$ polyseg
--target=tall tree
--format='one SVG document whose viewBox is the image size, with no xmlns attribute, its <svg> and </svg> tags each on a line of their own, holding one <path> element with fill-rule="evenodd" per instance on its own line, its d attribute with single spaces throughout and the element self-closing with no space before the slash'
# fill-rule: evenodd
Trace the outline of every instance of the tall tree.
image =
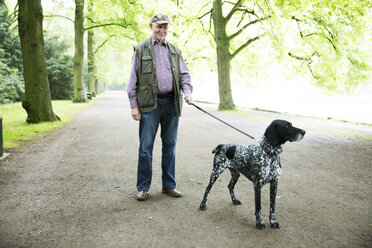
<svg viewBox="0 0 372 248">
<path fill-rule="evenodd" d="M 75 20 L 74 24 L 75 32 L 75 46 L 74 69 L 74 97 L 73 102 L 87 102 L 88 100 L 86 95 L 86 91 L 83 79 L 83 72 L 84 50 L 84 0 L 75 0 L 76 7 L 75 12 Z"/>
<path fill-rule="evenodd" d="M 25 1 L 19 0 L 18 3 L 19 7 L 18 22 L 22 53 L 23 63 L 23 71 L 25 83 L 25 93 L 22 105 L 28 114 L 27 119 L 27 123 L 37 123 L 45 121 L 55 121 L 60 119 L 54 114 L 52 107 L 51 96 L 49 86 L 44 49 L 43 28 L 42 24 L 43 20 L 43 15 L 41 3 L 41 0 L 31 0 Z"/>
<path fill-rule="evenodd" d="M 88 56 L 88 89 L 92 96 L 96 96 L 96 84 L 95 86 L 96 81 L 95 68 L 94 47 L 94 32 L 91 28 L 88 31 L 88 39 L 87 43 L 88 49 L 87 48 Z M 88 26 L 93 26 L 93 20 L 92 22 L 93 16 L 93 0 L 89 0 L 88 3 Z"/>
<path fill-rule="evenodd" d="M 241 51 L 252 43 L 260 38 L 263 34 L 257 34 L 252 37 L 247 38 L 245 42 L 232 51 L 232 40 L 244 32 L 247 28 L 270 18 L 270 15 L 263 14 L 260 18 L 256 12 L 254 4 L 250 9 L 244 5 L 245 1 L 243 0 L 239 0 L 234 3 L 230 1 L 214 0 L 212 9 L 200 17 L 198 18 L 201 19 L 209 14 L 211 19 L 213 22 L 213 32 L 209 30 L 212 34 L 216 43 L 219 91 L 220 102 L 219 106 L 219 110 L 225 110 L 234 109 L 235 107 L 232 96 L 230 73 L 230 67 L 232 59 L 238 55 Z M 238 29 L 234 30 L 231 34 L 227 33 L 229 23 L 235 23 Z M 223 11 L 227 9 L 227 6 L 222 6 L 225 4 L 233 5 L 225 16 Z M 239 13 L 241 17 L 237 17 Z"/>
</svg>

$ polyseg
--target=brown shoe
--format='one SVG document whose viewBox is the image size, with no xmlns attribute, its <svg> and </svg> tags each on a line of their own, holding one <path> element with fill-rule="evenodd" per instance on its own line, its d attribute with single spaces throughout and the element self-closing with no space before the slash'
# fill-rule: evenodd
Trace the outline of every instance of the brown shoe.
<svg viewBox="0 0 372 248">
<path fill-rule="evenodd" d="M 182 196 L 182 193 L 176 189 L 167 188 L 163 188 L 162 191 L 162 193 L 164 193 L 172 197 L 178 198 Z"/>
<path fill-rule="evenodd" d="M 139 191 L 136 195 L 136 199 L 139 201 L 146 201 L 149 197 L 150 196 L 148 192 L 149 191 Z"/>
</svg>

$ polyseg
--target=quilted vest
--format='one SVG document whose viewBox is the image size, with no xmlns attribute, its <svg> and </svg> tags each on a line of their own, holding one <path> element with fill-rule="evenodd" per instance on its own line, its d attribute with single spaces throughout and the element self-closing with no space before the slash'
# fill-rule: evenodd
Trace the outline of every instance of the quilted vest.
<svg viewBox="0 0 372 248">
<path fill-rule="evenodd" d="M 157 95 L 158 87 L 156 69 L 154 50 L 151 43 L 152 39 L 150 38 L 134 46 L 136 53 L 138 61 L 137 80 L 137 101 L 141 112 L 144 113 L 149 112 L 157 108 Z M 181 113 L 183 101 L 183 95 L 181 90 L 180 81 L 179 60 L 181 55 L 181 51 L 171 43 L 167 41 L 169 51 L 170 59 L 170 63 L 172 68 L 173 78 L 173 88 L 175 96 L 174 99 L 174 103 L 177 115 L 181 117 Z"/>
</svg>

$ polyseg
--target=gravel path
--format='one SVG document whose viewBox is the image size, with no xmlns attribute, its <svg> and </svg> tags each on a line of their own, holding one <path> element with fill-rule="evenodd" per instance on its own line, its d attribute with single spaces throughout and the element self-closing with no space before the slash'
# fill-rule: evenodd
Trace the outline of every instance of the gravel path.
<svg viewBox="0 0 372 248">
<path fill-rule="evenodd" d="M 0 163 L 0 248 L 22 247 L 213 247 L 372 247 L 372 174 L 372 127 L 318 119 L 253 111 L 235 114 L 212 110 L 213 105 L 200 104 L 216 115 L 256 137 L 260 137 L 271 120 L 280 118 L 288 120 L 307 131 L 305 138 L 297 143 L 287 143 L 281 156 L 283 171 L 279 184 L 277 204 L 277 217 L 282 229 L 256 230 L 255 225 L 253 187 L 251 182 L 242 177 L 236 186 L 236 196 L 244 203 L 238 206 L 232 205 L 228 191 L 229 173 L 223 173 L 210 192 L 208 210 L 204 212 L 198 210 L 212 167 L 212 148 L 221 143 L 246 143 L 251 144 L 255 142 L 190 106 L 185 106 L 179 129 L 176 172 L 178 187 L 183 193 L 183 198 L 173 199 L 161 193 L 160 145 L 158 136 L 154 153 L 154 167 L 151 197 L 147 202 L 135 201 L 136 168 L 138 139 L 138 123 L 131 119 L 128 101 L 124 92 L 106 92 L 89 108 L 78 114 L 72 123 L 35 140 L 24 143 L 20 148 L 8 151 L 12 154 Z M 262 208 L 267 224 L 269 209 L 269 187 L 265 186 L 262 195 Z"/>
</svg>

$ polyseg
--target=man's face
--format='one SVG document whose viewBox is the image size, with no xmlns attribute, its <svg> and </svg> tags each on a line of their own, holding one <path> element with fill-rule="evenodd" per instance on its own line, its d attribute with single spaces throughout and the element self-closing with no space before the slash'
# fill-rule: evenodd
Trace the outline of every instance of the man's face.
<svg viewBox="0 0 372 248">
<path fill-rule="evenodd" d="M 152 31 L 153 36 L 156 41 L 161 43 L 162 42 L 163 42 L 167 35 L 168 28 L 168 24 L 160 24 L 153 22 L 155 23 L 150 23 L 150 27 Z"/>
</svg>

